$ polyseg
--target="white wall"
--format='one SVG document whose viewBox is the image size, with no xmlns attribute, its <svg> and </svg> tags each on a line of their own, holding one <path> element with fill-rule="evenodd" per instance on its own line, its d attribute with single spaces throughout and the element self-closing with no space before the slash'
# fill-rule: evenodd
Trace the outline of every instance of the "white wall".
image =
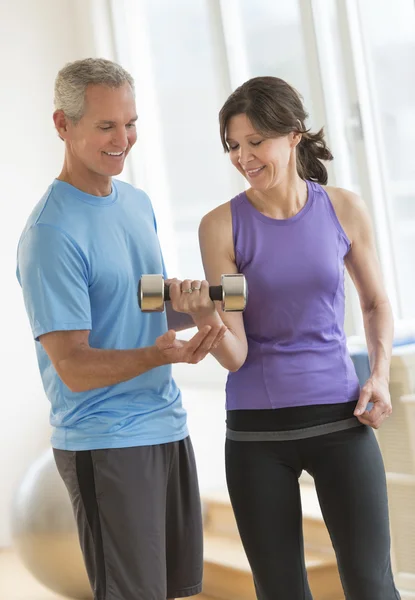
<svg viewBox="0 0 415 600">
<path fill-rule="evenodd" d="M 0 0 L 0 75 L 1 79 L 0 110 L 1 133 L 0 156 L 1 205 L 0 238 L 2 341 L 0 348 L 0 362 L 2 373 L 1 406 L 0 467 L 1 486 L 0 503 L 0 547 L 10 543 L 9 521 L 8 516 L 14 489 L 30 462 L 49 444 L 48 405 L 39 376 L 32 338 L 15 274 L 15 259 L 17 242 L 28 215 L 51 181 L 59 172 L 63 155 L 63 145 L 54 132 L 52 116 L 54 78 L 57 72 L 66 62 L 94 54 L 93 37 L 79 15 L 88 11 L 88 0 L 83 0 L 81 10 L 77 0 Z"/>
</svg>

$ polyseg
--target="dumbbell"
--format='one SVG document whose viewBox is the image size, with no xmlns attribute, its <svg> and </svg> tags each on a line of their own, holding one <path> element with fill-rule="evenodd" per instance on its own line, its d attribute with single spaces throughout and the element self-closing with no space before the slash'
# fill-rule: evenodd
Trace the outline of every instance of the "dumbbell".
<svg viewBox="0 0 415 600">
<path fill-rule="evenodd" d="M 248 295 L 247 284 L 244 274 L 226 274 L 221 276 L 221 285 L 209 287 L 209 296 L 214 301 L 220 301 L 222 304 L 222 310 L 229 312 L 240 312 L 245 309 Z M 148 274 L 141 277 L 138 287 L 138 303 L 142 312 L 164 312 L 164 302 L 170 301 L 169 286 L 164 283 L 164 279 L 162 275 Z"/>
</svg>

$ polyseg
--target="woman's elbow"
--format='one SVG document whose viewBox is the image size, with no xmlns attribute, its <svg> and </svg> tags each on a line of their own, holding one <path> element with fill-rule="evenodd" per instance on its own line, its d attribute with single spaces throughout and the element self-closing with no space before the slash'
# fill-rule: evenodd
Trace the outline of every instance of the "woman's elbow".
<svg viewBox="0 0 415 600">
<path fill-rule="evenodd" d="M 229 364 L 225 367 L 229 370 L 227 371 L 234 373 L 238 371 L 244 364 L 246 360 L 247 354 L 244 355 L 239 357 L 235 357 L 232 361 L 229 361 Z"/>
<path fill-rule="evenodd" d="M 229 365 L 227 368 L 229 372 L 234 373 L 235 373 L 242 367 L 243 363 L 239 363 L 241 364 Z"/>
</svg>

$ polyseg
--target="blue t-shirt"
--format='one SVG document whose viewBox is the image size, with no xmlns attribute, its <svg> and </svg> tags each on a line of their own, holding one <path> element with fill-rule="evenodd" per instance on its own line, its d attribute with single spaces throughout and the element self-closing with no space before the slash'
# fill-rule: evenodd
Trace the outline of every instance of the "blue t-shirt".
<svg viewBox="0 0 415 600">
<path fill-rule="evenodd" d="M 71 330 L 90 330 L 90 347 L 101 349 L 134 349 L 153 345 L 157 337 L 168 331 L 166 313 L 141 313 L 137 300 L 137 286 L 142 274 L 165 272 L 151 201 L 144 192 L 118 180 L 112 181 L 112 193 L 106 197 L 98 197 L 87 194 L 64 182 L 55 180 L 31 214 L 19 242 L 17 272 L 36 345 L 37 357 L 45 391 L 51 403 L 52 447 L 65 450 L 85 450 L 158 444 L 181 440 L 187 436 L 186 413 L 182 406 L 181 394 L 172 377 L 170 365 L 155 368 L 126 382 L 84 392 L 72 392 L 61 380 L 38 339 L 43 334 L 54 331 Z"/>
</svg>

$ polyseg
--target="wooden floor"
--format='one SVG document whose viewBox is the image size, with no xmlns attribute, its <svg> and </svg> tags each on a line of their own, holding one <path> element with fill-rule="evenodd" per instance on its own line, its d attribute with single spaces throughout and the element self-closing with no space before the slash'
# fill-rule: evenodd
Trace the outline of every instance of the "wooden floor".
<svg viewBox="0 0 415 600">
<path fill-rule="evenodd" d="M 13 552 L 6 550 L 0 550 L 0 600 L 68 600 L 67 598 L 56 594 L 47 589 L 39 583 L 33 577 L 22 564 L 18 558 Z M 202 594 L 188 599 L 207 600 Z"/>
<path fill-rule="evenodd" d="M 47 589 L 37 582 L 21 563 L 13 552 L 6 550 L 0 550 L 0 600 L 68 600 L 67 598 L 56 594 Z M 213 600 L 204 595 L 197 595 L 187 600 Z M 403 600 L 415 599 L 415 594 L 401 596 Z"/>
<path fill-rule="evenodd" d="M 62 596 L 54 594 L 37 582 L 21 563 L 13 552 L 5 550 L 0 552 L 0 598 L 6 600 L 68 600 Z"/>
</svg>

